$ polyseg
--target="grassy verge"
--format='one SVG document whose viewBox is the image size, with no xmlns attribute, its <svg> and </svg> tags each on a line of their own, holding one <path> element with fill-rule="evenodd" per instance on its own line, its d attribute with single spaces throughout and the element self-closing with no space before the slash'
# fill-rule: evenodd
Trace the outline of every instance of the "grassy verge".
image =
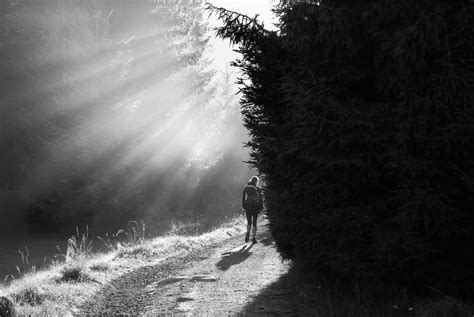
<svg viewBox="0 0 474 317">
<path fill-rule="evenodd" d="M 6 296 L 14 303 L 17 314 L 24 315 L 36 315 L 40 314 L 65 315 L 79 313 L 78 308 L 104 286 L 114 279 L 142 266 L 157 264 L 166 258 L 182 255 L 208 247 L 232 237 L 243 233 L 245 229 L 241 217 L 234 219 L 214 230 L 198 236 L 185 236 L 173 234 L 148 240 L 140 238 L 140 231 L 138 227 L 132 228 L 128 231 L 130 241 L 125 245 L 118 244 L 114 246 L 110 245 L 110 251 L 102 254 L 94 254 L 87 249 L 88 243 L 87 237 L 80 236 L 70 241 L 72 253 L 68 255 L 68 260 L 64 263 L 56 263 L 46 270 L 28 273 L 20 279 L 14 281 L 8 286 L 0 289 L 0 296 Z"/>
</svg>

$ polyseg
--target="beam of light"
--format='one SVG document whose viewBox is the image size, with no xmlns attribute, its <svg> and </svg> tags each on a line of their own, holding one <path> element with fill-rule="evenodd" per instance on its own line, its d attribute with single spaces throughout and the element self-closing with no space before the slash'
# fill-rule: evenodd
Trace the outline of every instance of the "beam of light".
<svg viewBox="0 0 474 317">
<path fill-rule="evenodd" d="M 240 148 L 243 142 L 231 138 L 224 130 L 234 130 L 233 126 L 242 124 L 239 120 L 232 123 L 228 120 L 229 114 L 239 110 L 236 101 L 225 110 L 218 95 L 221 91 L 218 74 L 212 61 L 223 52 L 214 49 L 208 42 L 212 34 L 208 32 L 193 38 L 191 33 L 199 31 L 194 28 L 188 33 L 178 29 L 158 29 L 152 24 L 132 22 L 126 31 L 100 35 L 109 39 L 104 42 L 89 32 L 87 24 L 73 22 L 81 18 L 81 5 L 70 5 L 77 9 L 71 10 L 66 6 L 59 9 L 47 8 L 34 14 L 31 22 L 36 25 L 43 37 L 37 50 L 32 53 L 30 63 L 32 75 L 23 81 L 30 86 L 22 95 L 9 100 L 9 108 L 18 100 L 25 114 L 18 119 L 19 125 L 17 132 L 28 131 L 30 144 L 25 147 L 34 154 L 34 158 L 24 164 L 31 169 L 23 183 L 25 196 L 46 197 L 50 194 L 74 193 L 74 201 L 94 200 L 97 192 L 107 191 L 105 200 L 126 197 L 143 184 L 162 184 L 160 178 L 175 173 L 180 176 L 187 171 L 197 171 L 188 186 L 195 186 L 199 177 L 222 156 L 222 151 L 231 147 Z M 179 181 L 173 178 L 160 187 L 156 202 L 168 194 Z M 51 49 L 59 43 L 57 51 Z M 80 185 L 73 185 L 77 178 Z M 138 18 L 130 15 L 129 20 Z"/>
</svg>

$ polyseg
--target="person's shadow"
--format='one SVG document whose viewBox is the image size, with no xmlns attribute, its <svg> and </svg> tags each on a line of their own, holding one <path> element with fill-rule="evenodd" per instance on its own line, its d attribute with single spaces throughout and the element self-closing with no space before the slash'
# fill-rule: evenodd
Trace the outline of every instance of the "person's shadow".
<svg viewBox="0 0 474 317">
<path fill-rule="evenodd" d="M 244 261 L 248 258 L 249 258 L 252 253 L 250 250 L 253 246 L 253 244 L 247 244 L 242 246 L 239 250 L 234 252 L 230 252 L 230 254 L 224 254 L 222 259 L 217 263 L 216 264 L 217 268 L 224 271 L 228 269 L 233 265 L 236 265 Z"/>
</svg>

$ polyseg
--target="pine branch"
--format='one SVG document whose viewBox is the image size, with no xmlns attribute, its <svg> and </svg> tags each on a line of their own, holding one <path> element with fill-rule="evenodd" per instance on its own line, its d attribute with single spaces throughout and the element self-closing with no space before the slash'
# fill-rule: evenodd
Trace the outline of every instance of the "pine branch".
<svg viewBox="0 0 474 317">
<path fill-rule="evenodd" d="M 253 19 L 247 15 L 234 11 L 226 9 L 222 7 L 217 7 L 211 4 L 206 1 L 205 5 L 207 10 L 211 11 L 209 15 L 216 14 L 221 21 L 222 19 L 225 24 L 224 27 L 217 28 L 218 35 L 224 38 L 229 38 L 232 42 L 239 43 L 246 38 L 238 36 L 242 31 L 247 32 L 251 31 L 253 32 L 258 31 L 266 35 L 276 34 L 275 33 L 264 28 L 264 26 L 258 22 L 258 13 Z"/>
</svg>

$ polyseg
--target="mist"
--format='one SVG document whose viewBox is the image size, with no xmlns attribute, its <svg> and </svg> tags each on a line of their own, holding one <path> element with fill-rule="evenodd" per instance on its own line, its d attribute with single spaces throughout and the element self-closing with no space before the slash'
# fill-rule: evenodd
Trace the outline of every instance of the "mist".
<svg viewBox="0 0 474 317">
<path fill-rule="evenodd" d="M 112 233 L 125 226 L 129 220 L 143 220 L 150 235 L 163 234 L 173 225 L 200 231 L 209 229 L 240 211 L 240 189 L 253 172 L 243 161 L 248 160 L 248 150 L 242 146 L 249 138 L 242 125 L 235 82 L 235 70 L 212 62 L 216 53 L 210 40 L 214 36 L 199 1 L 25 1 L 1 2 L 0 65 L 0 151 L 0 216 L 2 220 L 1 235 L 72 234 L 75 227 L 84 228 L 88 226 L 95 234 Z"/>
</svg>

